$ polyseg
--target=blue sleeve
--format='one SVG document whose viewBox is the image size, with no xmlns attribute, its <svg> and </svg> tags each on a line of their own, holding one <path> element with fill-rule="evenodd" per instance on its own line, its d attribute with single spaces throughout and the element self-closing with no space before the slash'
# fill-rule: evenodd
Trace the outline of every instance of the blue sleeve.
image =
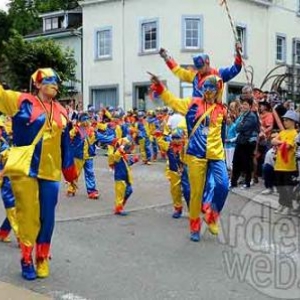
<svg viewBox="0 0 300 300">
<path fill-rule="evenodd" d="M 237 64 L 233 64 L 231 67 L 221 68 L 219 70 L 220 77 L 221 77 L 225 84 L 226 81 L 227 82 L 239 74 L 241 70 L 242 66 Z"/>
<path fill-rule="evenodd" d="M 96 142 L 99 142 L 103 144 L 111 144 L 115 138 L 116 137 L 112 134 L 103 134 L 99 132 L 96 132 Z"/>
</svg>

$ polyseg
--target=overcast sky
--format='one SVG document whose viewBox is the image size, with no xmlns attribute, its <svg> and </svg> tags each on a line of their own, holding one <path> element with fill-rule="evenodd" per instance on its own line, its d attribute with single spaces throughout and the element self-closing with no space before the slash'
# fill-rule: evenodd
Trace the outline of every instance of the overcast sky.
<svg viewBox="0 0 300 300">
<path fill-rule="evenodd" d="M 0 0 L 0 9 L 6 11 L 7 11 L 7 9 L 6 4 L 10 1 L 6 0 Z"/>
</svg>

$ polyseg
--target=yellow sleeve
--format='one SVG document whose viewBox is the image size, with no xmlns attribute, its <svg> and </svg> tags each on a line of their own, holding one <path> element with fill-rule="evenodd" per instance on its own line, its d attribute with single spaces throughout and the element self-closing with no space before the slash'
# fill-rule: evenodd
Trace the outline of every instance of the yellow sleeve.
<svg viewBox="0 0 300 300">
<path fill-rule="evenodd" d="M 192 83 L 196 75 L 196 72 L 192 70 L 188 70 L 179 66 L 176 66 L 176 67 L 172 69 L 173 74 L 177 77 L 182 81 L 190 83 Z"/>
<path fill-rule="evenodd" d="M 170 142 L 168 142 L 164 140 L 163 136 L 157 138 L 157 142 L 158 146 L 161 151 L 166 152 L 168 150 Z"/>
<path fill-rule="evenodd" d="M 184 98 L 178 98 L 171 93 L 170 91 L 166 90 L 164 90 L 160 97 L 166 105 L 170 107 L 174 110 L 184 115 L 188 112 L 189 106 L 192 100 L 190 97 Z"/>
<path fill-rule="evenodd" d="M 76 128 L 72 128 L 69 133 L 70 134 L 70 138 L 73 139 L 75 138 L 73 137 L 75 137 L 77 132 Z"/>
<path fill-rule="evenodd" d="M 96 141 L 96 134 L 94 131 L 93 134 L 87 137 L 88 143 L 90 145 L 94 144 Z"/>
<path fill-rule="evenodd" d="M 9 116 L 14 116 L 18 111 L 19 110 L 18 105 L 18 101 L 21 94 L 20 92 L 17 92 L 9 90 L 4 90 L 1 84 L 0 87 L 0 111 Z"/>
<path fill-rule="evenodd" d="M 116 150 L 118 151 L 115 151 L 114 155 L 113 153 L 114 162 L 119 162 L 121 160 L 122 156 L 121 152 L 119 151 L 121 150 Z"/>
<path fill-rule="evenodd" d="M 97 124 L 96 128 L 101 131 L 105 131 L 107 128 L 107 123 L 97 123 Z"/>
</svg>

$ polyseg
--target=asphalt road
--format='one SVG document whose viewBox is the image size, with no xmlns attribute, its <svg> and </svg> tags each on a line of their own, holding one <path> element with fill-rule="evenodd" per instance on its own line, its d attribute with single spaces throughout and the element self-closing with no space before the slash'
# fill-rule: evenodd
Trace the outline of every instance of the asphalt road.
<svg viewBox="0 0 300 300">
<path fill-rule="evenodd" d="M 73 300 L 94 299 L 117 300 L 192 299 L 300 299 L 299 234 L 298 218 L 289 218 L 275 215 L 272 209 L 230 193 L 221 221 L 221 231 L 218 237 L 211 236 L 204 225 L 202 229 L 202 239 L 199 244 L 189 241 L 188 222 L 186 215 L 177 221 L 171 218 L 172 208 L 170 204 L 169 186 L 164 176 L 164 164 L 160 162 L 147 166 L 138 164 L 133 167 L 135 181 L 134 192 L 128 204 L 129 216 L 119 217 L 112 214 L 113 202 L 113 185 L 112 174 L 107 170 L 105 158 L 101 157 L 96 159 L 96 170 L 101 196 L 98 201 L 87 200 L 82 181 L 78 195 L 73 198 L 66 198 L 62 189 L 61 198 L 57 211 L 57 220 L 52 247 L 51 275 L 48 279 L 26 282 L 21 278 L 19 268 L 19 250 L 14 242 L 10 244 L 0 244 L 0 281 L 11 283 L 59 300 Z M 4 215 L 1 207 L 0 216 Z"/>
</svg>

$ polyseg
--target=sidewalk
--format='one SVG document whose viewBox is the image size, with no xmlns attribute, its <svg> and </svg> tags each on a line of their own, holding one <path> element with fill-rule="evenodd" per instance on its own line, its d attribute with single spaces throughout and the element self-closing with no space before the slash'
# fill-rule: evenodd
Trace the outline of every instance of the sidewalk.
<svg viewBox="0 0 300 300">
<path fill-rule="evenodd" d="M 279 205 L 278 200 L 278 193 L 268 194 L 270 195 L 264 195 L 260 193 L 265 190 L 264 184 L 262 178 L 260 178 L 258 183 L 253 185 L 249 188 L 247 189 L 242 189 L 241 186 L 237 187 L 230 191 L 230 193 L 236 194 L 248 199 L 249 200 L 259 203 L 263 205 L 267 205 L 275 209 L 277 209 Z"/>
<path fill-rule="evenodd" d="M 51 298 L 45 296 L 31 291 L 26 289 L 15 286 L 7 283 L 1 282 L 0 283 L 0 299 L 3 300 L 51 300 Z"/>
</svg>

